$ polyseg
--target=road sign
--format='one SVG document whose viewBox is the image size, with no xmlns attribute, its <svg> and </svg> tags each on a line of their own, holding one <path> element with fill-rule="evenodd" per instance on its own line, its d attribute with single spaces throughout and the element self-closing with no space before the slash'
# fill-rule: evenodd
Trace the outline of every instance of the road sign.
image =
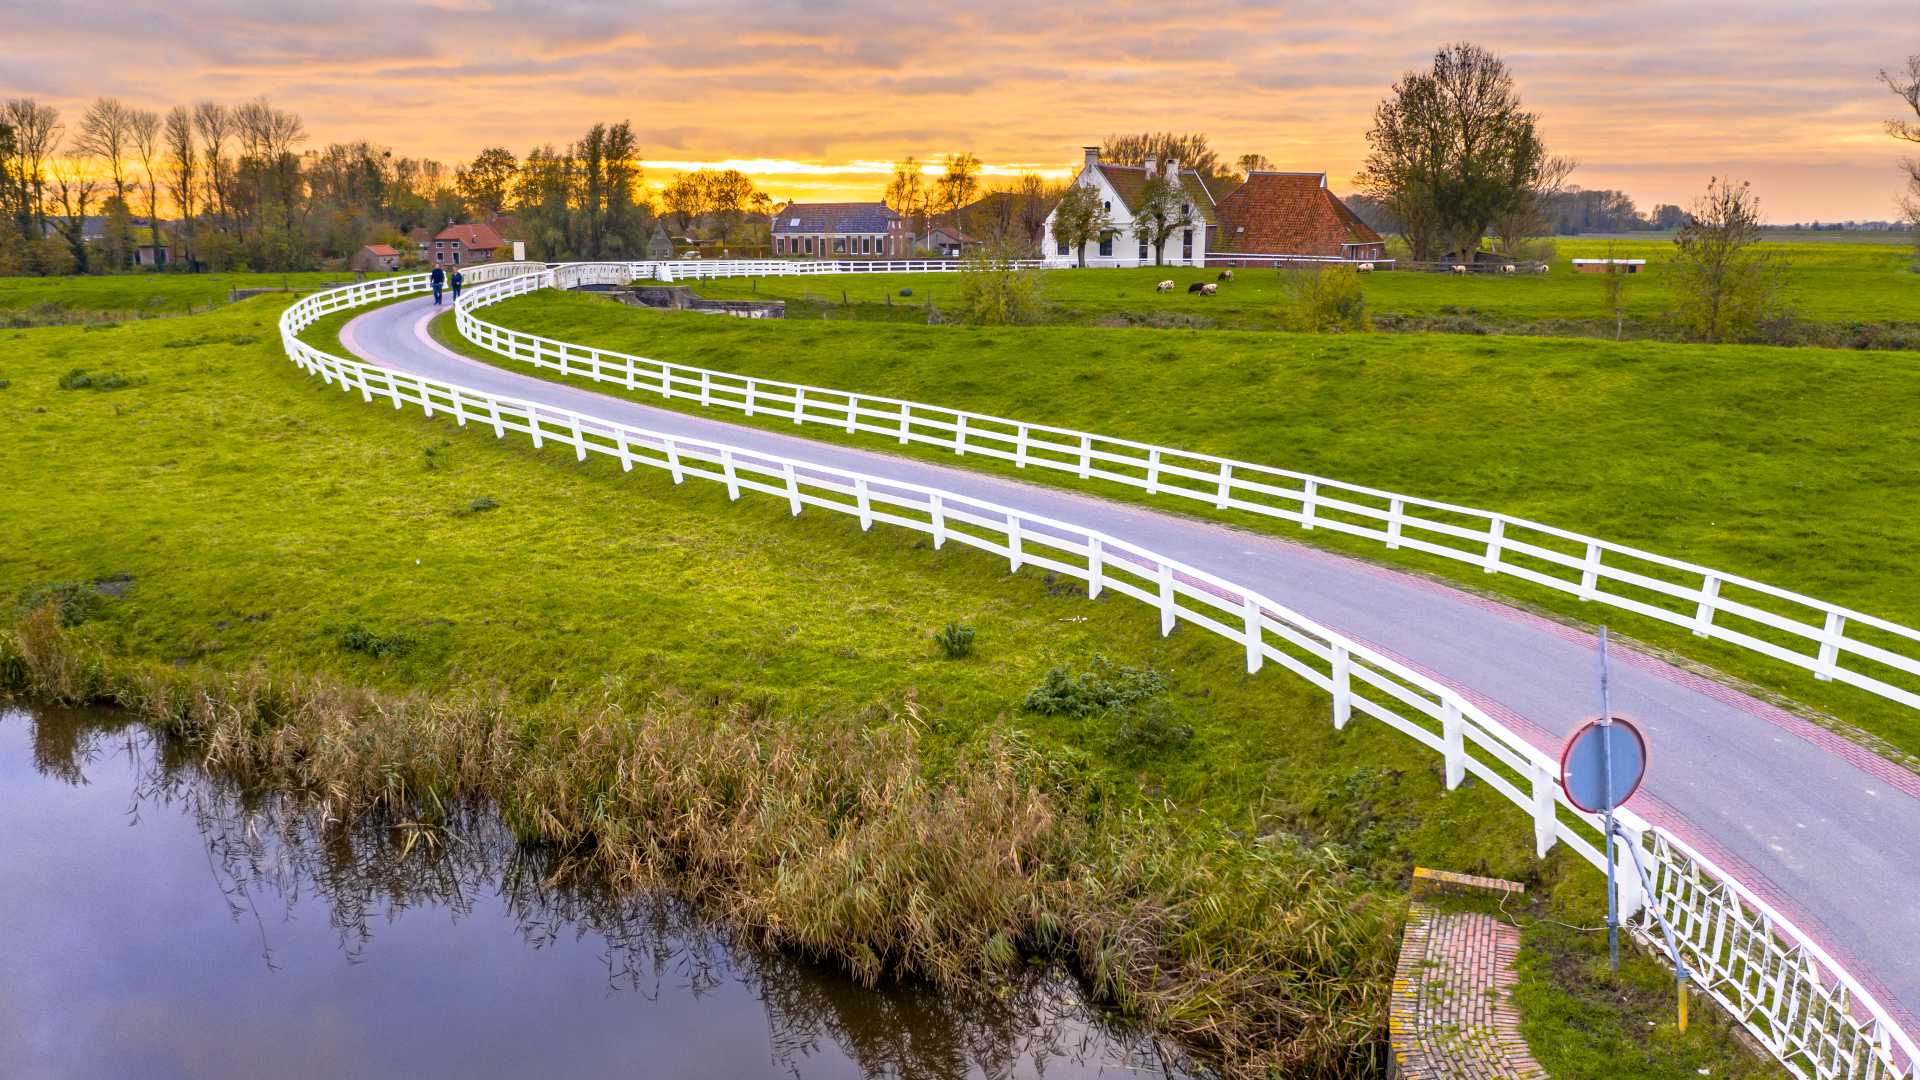
<svg viewBox="0 0 1920 1080">
<path fill-rule="evenodd" d="M 1569 801 L 1581 810 L 1591 813 L 1604 813 L 1624 804 L 1637 790 L 1644 778 L 1647 762 L 1646 743 L 1638 728 L 1624 718 L 1589 720 L 1572 734 L 1561 753 L 1561 783 Z"/>
</svg>

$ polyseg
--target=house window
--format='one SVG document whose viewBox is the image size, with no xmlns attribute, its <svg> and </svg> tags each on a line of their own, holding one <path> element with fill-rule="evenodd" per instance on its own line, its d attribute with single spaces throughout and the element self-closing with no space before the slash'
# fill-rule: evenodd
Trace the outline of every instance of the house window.
<svg viewBox="0 0 1920 1080">
<path fill-rule="evenodd" d="M 1102 234 L 1099 246 L 1099 256 L 1112 258 L 1114 250 L 1114 234 L 1110 233 Z"/>
<path fill-rule="evenodd" d="M 805 244 L 805 253 L 811 255 L 814 251 L 814 239 L 811 237 L 807 237 L 804 242 Z"/>
<path fill-rule="evenodd" d="M 1192 229 L 1183 230 L 1183 259 L 1190 262 L 1193 257 L 1193 249 L 1194 233 Z"/>
<path fill-rule="evenodd" d="M 1139 238 L 1138 249 L 1138 259 L 1144 263 L 1149 257 L 1149 247 L 1147 238 L 1144 235 Z"/>
<path fill-rule="evenodd" d="M 452 261 L 455 266 L 459 265 L 460 261 L 460 252 L 456 249 L 452 254 Z"/>
<path fill-rule="evenodd" d="M 1066 239 L 1060 237 L 1057 241 L 1057 254 L 1063 256 L 1070 255 L 1069 245 Z"/>
<path fill-rule="evenodd" d="M 835 238 L 833 250 L 835 254 L 845 254 L 847 250 L 845 237 Z"/>
<path fill-rule="evenodd" d="M 1111 212 L 1112 206 L 1110 200 L 1103 200 L 1103 209 L 1108 212 Z"/>
</svg>

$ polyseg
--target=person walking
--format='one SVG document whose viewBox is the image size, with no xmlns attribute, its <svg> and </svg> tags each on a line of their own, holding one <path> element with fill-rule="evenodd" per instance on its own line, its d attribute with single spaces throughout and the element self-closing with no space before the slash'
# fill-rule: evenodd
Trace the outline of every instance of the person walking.
<svg viewBox="0 0 1920 1080">
<path fill-rule="evenodd" d="M 462 272 L 456 267 L 452 272 L 450 280 L 452 300 L 456 305 L 458 301 L 464 281 Z"/>
<path fill-rule="evenodd" d="M 445 271 L 436 264 L 429 275 L 435 306 L 439 306 L 442 301 L 442 294 L 446 276 Z"/>
</svg>

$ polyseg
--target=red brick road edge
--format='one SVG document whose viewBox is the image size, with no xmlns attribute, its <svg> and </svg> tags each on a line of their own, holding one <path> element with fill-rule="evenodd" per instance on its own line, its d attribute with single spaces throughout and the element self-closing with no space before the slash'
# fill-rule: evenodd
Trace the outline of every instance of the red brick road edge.
<svg viewBox="0 0 1920 1080">
<path fill-rule="evenodd" d="M 1453 1080 L 1457 1078 L 1500 1078 L 1504 1080 L 1544 1080 L 1548 1074 L 1535 1062 L 1519 1031 L 1519 1017 L 1509 998 L 1520 937 L 1519 930 L 1487 914 L 1444 912 L 1417 900 L 1410 908 L 1390 1004 L 1390 1040 L 1396 1075 L 1407 1080 Z"/>
</svg>

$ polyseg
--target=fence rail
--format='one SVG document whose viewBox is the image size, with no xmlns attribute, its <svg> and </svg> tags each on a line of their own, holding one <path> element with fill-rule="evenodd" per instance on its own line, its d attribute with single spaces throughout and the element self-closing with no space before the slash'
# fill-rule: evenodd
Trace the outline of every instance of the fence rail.
<svg viewBox="0 0 1920 1080">
<path fill-rule="evenodd" d="M 1215 455 L 907 400 L 735 374 L 578 345 L 499 326 L 474 314 L 480 308 L 545 287 L 624 283 L 663 264 L 570 264 L 468 291 L 455 310 L 459 332 L 468 339 L 510 359 L 671 399 L 898 439 L 900 445 L 919 445 L 1128 485 L 1146 492 L 1275 518 L 1478 566 L 1487 573 L 1508 575 L 1588 601 L 1620 608 L 1811 671 L 1817 680 L 1842 682 L 1911 708 L 1920 708 L 1920 630 L 1763 582 L 1509 515 Z M 712 263 L 705 269 L 752 268 L 761 263 Z"/>
<path fill-rule="evenodd" d="M 1441 754 L 1449 789 L 1473 775 L 1528 814 L 1539 856 L 1563 842 L 1596 867 L 1604 867 L 1597 820 L 1569 804 L 1556 781 L 1558 763 L 1451 689 L 1243 586 L 1109 534 L 948 491 L 774 455 L 714 440 L 673 435 L 335 356 L 299 340 L 299 332 L 330 311 L 425 290 L 424 275 L 368 283 L 296 302 L 280 318 L 284 349 L 300 368 L 364 402 L 451 416 L 456 423 L 527 435 L 536 447 L 550 442 L 617 460 L 625 470 L 643 467 L 723 485 L 734 500 L 749 490 L 785 501 L 796 516 L 808 506 L 849 515 L 865 530 L 877 522 L 929 534 L 936 549 L 951 541 L 1006 559 L 1012 572 L 1030 565 L 1084 581 L 1090 598 L 1110 590 L 1157 609 L 1163 634 L 1185 621 L 1242 646 L 1250 674 L 1274 663 L 1331 695 L 1332 726 L 1341 730 L 1356 716 L 1371 717 Z M 1663 829 L 1627 811 L 1618 815 L 1626 836 L 1652 867 L 1652 895 L 1644 895 L 1623 849 L 1620 908 L 1637 938 L 1664 954 L 1652 913 L 1664 913 L 1680 931 L 1680 947 L 1703 988 L 1794 1073 L 1819 1080 L 1912 1080 L 1920 1052 L 1872 995 L 1821 948 L 1753 892 Z M 507 282 L 551 280 L 553 271 L 535 269 Z"/>
</svg>

